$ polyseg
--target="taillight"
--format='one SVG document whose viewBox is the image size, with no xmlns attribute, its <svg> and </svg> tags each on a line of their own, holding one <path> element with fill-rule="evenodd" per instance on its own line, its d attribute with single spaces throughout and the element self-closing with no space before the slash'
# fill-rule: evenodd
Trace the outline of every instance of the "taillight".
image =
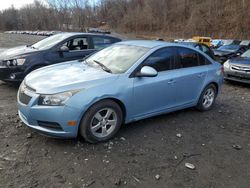
<svg viewBox="0 0 250 188">
<path fill-rule="evenodd" d="M 224 74 L 224 68 L 225 67 L 221 66 L 221 73 Z"/>
</svg>

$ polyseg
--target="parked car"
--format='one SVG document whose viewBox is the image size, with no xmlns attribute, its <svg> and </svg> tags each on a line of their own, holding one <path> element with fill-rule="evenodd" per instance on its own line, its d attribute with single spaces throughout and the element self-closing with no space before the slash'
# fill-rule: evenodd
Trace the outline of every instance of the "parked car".
<svg viewBox="0 0 250 188">
<path fill-rule="evenodd" d="M 210 47 L 211 45 L 212 39 L 209 37 L 205 37 L 195 36 L 191 38 L 193 39 L 191 40 L 193 40 L 198 43 L 204 44 Z"/>
<path fill-rule="evenodd" d="M 107 34 L 111 34 L 111 32 L 109 31 L 98 28 L 90 28 L 89 27 L 88 32 L 93 33 L 100 33 Z"/>
<path fill-rule="evenodd" d="M 22 46 L 17 47 L 6 50 L 0 53 L 0 80 L 12 82 L 18 82 L 22 81 L 25 76 L 32 71 L 41 67 L 58 63 L 67 61 L 80 59 L 85 57 L 101 49 L 121 40 L 118 38 L 106 35 L 97 34 L 81 33 L 61 33 L 47 38 L 40 41 L 32 45 Z"/>
<path fill-rule="evenodd" d="M 250 40 L 244 40 L 242 41 L 241 41 L 240 45 L 247 46 L 249 46 L 250 48 Z"/>
<path fill-rule="evenodd" d="M 214 49 L 214 54 L 217 59 L 222 63 L 223 63 L 227 60 L 231 58 L 239 56 L 245 52 L 245 51 L 249 49 L 250 48 L 246 46 L 236 45 L 225 45 L 218 48 L 219 49 Z"/>
<path fill-rule="evenodd" d="M 177 44 L 158 41 L 125 41 L 106 48 L 81 61 L 73 61 L 41 68 L 29 74 L 22 83 L 18 92 L 18 112 L 21 119 L 27 126 L 43 134 L 55 137 L 72 138 L 77 137 L 78 133 L 88 141 L 92 143 L 97 142 L 106 141 L 115 135 L 123 123 L 127 123 L 157 115 L 194 106 L 201 111 L 211 110 L 223 80 L 222 66 L 204 53 L 199 50 L 185 46 Z"/>
<path fill-rule="evenodd" d="M 212 39 L 211 47 L 214 48 L 218 48 L 223 45 L 223 41 L 219 39 L 214 39 L 213 41 Z"/>
<path fill-rule="evenodd" d="M 224 46 L 225 45 L 238 45 L 242 42 L 239 40 L 227 39 L 225 40 L 226 39 L 222 40 Z"/>
<path fill-rule="evenodd" d="M 194 42 L 179 42 L 179 44 L 190 46 L 198 49 L 205 53 L 213 59 L 215 59 L 214 53 L 212 49 L 205 44 Z"/>
<path fill-rule="evenodd" d="M 235 81 L 239 82 L 248 83 L 250 84 L 250 50 L 248 50 L 239 57 L 231 59 L 225 62 L 223 66 L 224 66 L 225 73 L 224 78 L 227 80 Z"/>
</svg>

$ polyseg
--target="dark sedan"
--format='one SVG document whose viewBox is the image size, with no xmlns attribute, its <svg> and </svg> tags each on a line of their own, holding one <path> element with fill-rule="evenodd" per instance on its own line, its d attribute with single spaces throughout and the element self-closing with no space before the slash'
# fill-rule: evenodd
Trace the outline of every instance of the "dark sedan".
<svg viewBox="0 0 250 188">
<path fill-rule="evenodd" d="M 224 66 L 224 76 L 226 80 L 236 81 L 246 83 L 250 83 L 250 50 L 248 50 L 239 57 L 235 58 L 233 58 L 225 62 L 223 66 Z"/>
<path fill-rule="evenodd" d="M 215 57 L 218 58 L 216 59 L 222 63 L 231 58 L 239 56 L 245 52 L 245 51 L 249 49 L 249 47 L 248 46 L 240 45 L 226 45 L 219 47 L 220 48 L 214 50 Z"/>
<path fill-rule="evenodd" d="M 84 33 L 60 33 L 47 38 L 40 41 L 32 45 L 22 46 L 17 47 L 5 50 L 0 53 L 0 80 L 11 82 L 18 82 L 22 81 L 27 74 L 34 70 L 45 66 L 67 61 L 81 59 L 89 55 L 114 43 L 121 41 L 121 39 L 107 35 Z"/>
<path fill-rule="evenodd" d="M 177 42 L 177 43 L 188 46 L 198 49 L 203 52 L 209 56 L 213 59 L 215 59 L 214 52 L 206 45 L 201 43 L 193 42 Z"/>
</svg>

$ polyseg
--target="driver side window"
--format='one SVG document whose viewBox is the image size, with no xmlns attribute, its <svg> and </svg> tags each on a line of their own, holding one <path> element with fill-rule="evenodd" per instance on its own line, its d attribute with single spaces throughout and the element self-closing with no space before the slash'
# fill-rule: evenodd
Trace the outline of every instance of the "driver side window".
<svg viewBox="0 0 250 188">
<path fill-rule="evenodd" d="M 69 48 L 69 51 L 84 50 L 89 49 L 89 45 L 88 42 L 87 37 L 80 37 L 78 38 L 70 39 L 70 40 L 66 42 L 61 46 L 65 46 Z"/>
<path fill-rule="evenodd" d="M 169 47 L 168 48 L 164 48 L 159 50 L 155 52 L 146 59 L 144 63 L 144 66 L 148 66 L 152 67 L 158 71 L 159 72 L 170 70 L 173 68 L 173 64 L 175 55 L 175 50 L 173 48 Z"/>
</svg>

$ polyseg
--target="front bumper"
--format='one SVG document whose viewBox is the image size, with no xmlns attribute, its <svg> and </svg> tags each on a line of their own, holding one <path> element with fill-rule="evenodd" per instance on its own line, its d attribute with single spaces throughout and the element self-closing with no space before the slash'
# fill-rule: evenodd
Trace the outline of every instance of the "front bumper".
<svg viewBox="0 0 250 188">
<path fill-rule="evenodd" d="M 24 76 L 23 72 L 18 68 L 11 68 L 3 66 L 0 66 L 0 80 L 6 81 L 9 82 L 21 82 L 23 80 Z M 14 78 L 13 76 L 14 74 Z"/>
<path fill-rule="evenodd" d="M 250 84 L 250 72 L 239 71 L 233 70 L 230 68 L 229 69 L 225 69 L 224 72 L 224 79 L 227 80 L 239 82 L 244 83 Z"/>
<path fill-rule="evenodd" d="M 39 133 L 40 133 L 47 136 L 59 138 L 73 138 L 77 137 L 78 133 L 78 129 L 81 118 L 81 112 L 77 109 L 71 107 L 65 106 L 41 106 L 37 105 L 37 103 L 39 95 L 35 94 L 33 95 L 29 103 L 26 105 L 20 102 L 19 99 L 17 104 L 19 117 L 29 128 L 31 128 Z M 55 124 L 59 126 L 56 129 L 45 126 L 39 122 L 47 122 L 47 124 Z M 70 126 L 66 123 L 70 121 L 76 121 L 78 125 L 72 126 Z"/>
</svg>

